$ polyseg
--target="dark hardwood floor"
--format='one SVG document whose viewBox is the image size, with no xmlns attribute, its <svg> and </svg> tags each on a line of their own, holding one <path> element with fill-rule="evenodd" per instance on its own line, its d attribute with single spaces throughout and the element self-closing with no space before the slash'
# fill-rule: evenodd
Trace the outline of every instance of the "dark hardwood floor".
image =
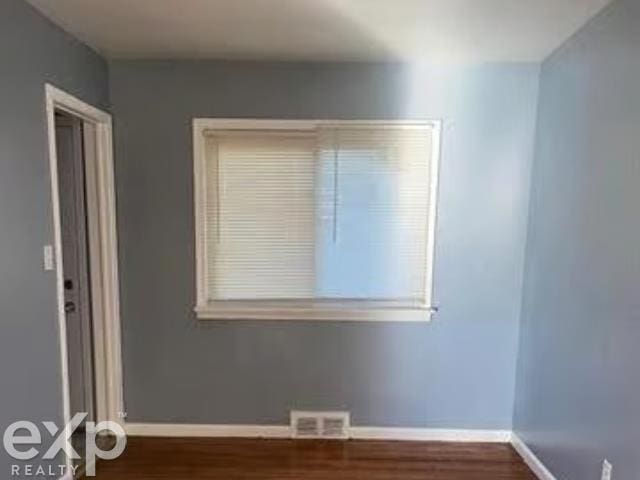
<svg viewBox="0 0 640 480">
<path fill-rule="evenodd" d="M 536 480 L 534 476 L 509 445 L 495 444 L 474 444 L 425 442 L 339 441 L 232 439 L 193 439 L 130 438 L 125 453 L 117 460 L 103 461 L 98 464 L 97 479 L 104 480 L 303 480 Z"/>
</svg>

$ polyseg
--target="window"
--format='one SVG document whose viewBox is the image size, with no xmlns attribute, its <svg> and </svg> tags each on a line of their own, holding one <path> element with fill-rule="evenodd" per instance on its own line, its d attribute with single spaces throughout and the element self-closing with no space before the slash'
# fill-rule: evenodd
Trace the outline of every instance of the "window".
<svg viewBox="0 0 640 480">
<path fill-rule="evenodd" d="M 194 123 L 197 301 L 196 311 L 199 318 L 240 319 L 410 320 L 430 319 L 439 128 L 438 123 L 214 120 L 196 119 Z"/>
</svg>

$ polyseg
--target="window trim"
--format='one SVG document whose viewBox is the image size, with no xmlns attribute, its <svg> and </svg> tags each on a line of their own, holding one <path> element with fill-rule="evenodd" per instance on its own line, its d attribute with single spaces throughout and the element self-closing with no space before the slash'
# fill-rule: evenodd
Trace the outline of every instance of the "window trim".
<svg viewBox="0 0 640 480">
<path fill-rule="evenodd" d="M 335 120 L 220 119 L 216 118 L 194 118 L 192 123 L 193 153 L 195 237 L 196 304 L 194 311 L 198 320 L 297 320 L 429 322 L 437 309 L 433 304 L 433 287 L 438 194 L 439 167 L 441 152 L 441 141 L 442 121 L 438 120 Z M 336 126 L 345 127 L 350 125 L 357 127 L 369 126 L 378 128 L 385 126 L 413 128 L 431 128 L 433 133 L 433 153 L 431 165 L 431 182 L 427 239 L 427 263 L 425 304 L 413 306 L 382 306 L 376 301 L 351 302 L 338 300 L 325 303 L 315 301 L 305 302 L 300 301 L 280 302 L 275 306 L 273 302 L 249 301 L 208 301 L 207 284 L 206 200 L 207 196 L 205 139 L 207 130 L 285 130 L 312 131 L 321 126 Z"/>
</svg>

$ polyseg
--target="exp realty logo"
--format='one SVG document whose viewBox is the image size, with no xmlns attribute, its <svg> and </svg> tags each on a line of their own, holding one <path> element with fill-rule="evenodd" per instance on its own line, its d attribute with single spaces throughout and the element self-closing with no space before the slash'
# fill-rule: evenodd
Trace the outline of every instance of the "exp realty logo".
<svg viewBox="0 0 640 480">
<path fill-rule="evenodd" d="M 60 452 L 64 452 L 69 460 L 78 460 L 82 458 L 71 444 L 71 437 L 81 424 L 85 427 L 84 441 L 85 447 L 86 476 L 95 476 L 95 470 L 96 458 L 111 460 L 120 456 L 126 447 L 126 435 L 122 427 L 115 422 L 107 421 L 98 423 L 92 422 L 83 423 L 88 413 L 77 413 L 72 419 L 62 430 L 53 422 L 46 421 L 41 423 L 53 440 L 46 450 L 43 446 L 42 433 L 35 423 L 28 421 L 16 421 L 5 430 L 3 438 L 4 449 L 11 457 L 21 462 L 11 465 L 11 477 L 41 477 L 52 476 L 58 478 L 69 472 L 73 478 L 77 467 L 67 467 L 67 465 L 54 465 L 49 461 L 55 459 Z M 96 441 L 99 436 L 109 434 L 115 438 L 115 443 L 110 450 L 101 450 Z M 29 463 L 38 458 L 39 462 Z"/>
</svg>

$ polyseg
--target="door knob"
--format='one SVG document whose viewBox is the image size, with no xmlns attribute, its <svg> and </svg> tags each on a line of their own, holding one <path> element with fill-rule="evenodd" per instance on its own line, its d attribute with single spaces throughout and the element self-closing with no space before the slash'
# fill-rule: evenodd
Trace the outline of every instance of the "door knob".
<svg viewBox="0 0 640 480">
<path fill-rule="evenodd" d="M 64 303 L 64 309 L 65 313 L 74 313 L 76 310 L 76 306 L 74 302 L 69 301 Z"/>
</svg>

